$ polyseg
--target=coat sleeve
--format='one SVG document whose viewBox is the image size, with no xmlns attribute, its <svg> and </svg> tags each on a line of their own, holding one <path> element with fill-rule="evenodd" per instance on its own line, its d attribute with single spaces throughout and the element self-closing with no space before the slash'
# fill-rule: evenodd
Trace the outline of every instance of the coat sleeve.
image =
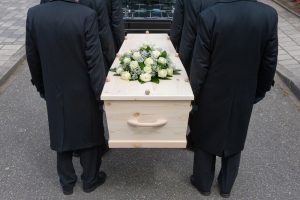
<svg viewBox="0 0 300 200">
<path fill-rule="evenodd" d="M 110 0 L 112 1 L 111 4 L 112 8 L 110 9 L 112 10 L 111 15 L 111 23 L 112 30 L 114 37 L 116 45 L 116 52 L 118 52 L 121 47 L 125 37 L 124 22 L 123 17 L 122 4 L 121 0 Z"/>
<path fill-rule="evenodd" d="M 180 49 L 179 48 L 182 32 L 184 20 L 184 6 L 182 0 L 177 0 L 175 6 L 175 10 L 174 12 L 172 26 L 171 24 L 170 38 L 176 50 Z"/>
<path fill-rule="evenodd" d="M 31 80 L 32 84 L 36 87 L 42 98 L 43 98 L 45 97 L 45 93 L 43 80 L 41 62 L 38 50 L 33 36 L 31 30 L 31 18 L 28 14 L 27 18 L 26 27 L 26 52 L 27 60 L 31 75 L 32 79 Z"/>
<path fill-rule="evenodd" d="M 100 97 L 105 81 L 105 69 L 103 61 L 103 57 L 102 53 L 100 40 L 99 38 L 98 31 L 97 18 L 96 13 L 94 13 L 86 19 L 85 26 L 85 53 L 86 61 L 88 68 L 88 72 L 90 79 L 90 83 L 95 95 L 97 101 L 100 101 Z"/>
<path fill-rule="evenodd" d="M 190 76 L 192 89 L 194 93 L 196 103 L 199 96 L 199 94 L 204 83 L 211 63 L 210 64 L 211 51 L 212 53 L 211 46 L 211 35 L 209 28 L 201 15 L 200 14 L 198 18 L 197 35 L 195 45 L 191 67 Z"/>
<path fill-rule="evenodd" d="M 96 5 L 98 22 L 99 35 L 102 48 L 102 51 L 105 62 L 106 73 L 107 73 L 115 58 L 115 52 L 114 41 L 110 27 L 109 22 L 109 17 L 108 12 L 106 8 L 106 6 L 103 1 L 96 1 Z"/>
<path fill-rule="evenodd" d="M 272 31 L 267 42 L 263 55 L 260 67 L 258 74 L 258 78 L 256 94 L 256 98 L 254 103 L 256 103 L 263 99 L 265 96 L 266 92 L 270 90 L 272 85 L 274 84 L 274 78 L 276 71 L 277 64 L 278 50 L 278 18 L 276 13 L 276 18 L 275 23 L 273 26 Z"/>
</svg>

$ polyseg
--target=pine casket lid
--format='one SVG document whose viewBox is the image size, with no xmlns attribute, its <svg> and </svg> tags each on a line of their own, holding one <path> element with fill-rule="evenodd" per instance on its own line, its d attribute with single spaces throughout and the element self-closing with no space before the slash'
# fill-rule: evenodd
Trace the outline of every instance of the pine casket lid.
<svg viewBox="0 0 300 200">
<path fill-rule="evenodd" d="M 130 50 L 138 48 L 145 43 L 150 44 L 154 44 L 156 47 L 161 48 L 167 51 L 176 68 L 182 70 L 180 75 L 174 75 L 171 80 L 161 80 L 159 84 L 149 82 L 149 83 L 142 84 L 137 81 L 126 81 L 117 76 L 114 76 L 114 72 L 109 72 L 101 97 L 102 100 L 193 100 L 194 96 L 185 70 L 167 34 L 128 34 L 118 54 L 121 55 L 126 52 Z M 113 63 L 112 68 L 118 67 L 119 63 L 119 58 L 117 57 Z"/>
</svg>

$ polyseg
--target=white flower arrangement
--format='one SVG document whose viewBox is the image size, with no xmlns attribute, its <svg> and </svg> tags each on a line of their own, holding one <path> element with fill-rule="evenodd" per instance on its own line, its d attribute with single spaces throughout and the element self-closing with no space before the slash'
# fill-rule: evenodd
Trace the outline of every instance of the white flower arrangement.
<svg viewBox="0 0 300 200">
<path fill-rule="evenodd" d="M 117 68 L 111 69 L 112 72 L 115 72 L 114 76 L 120 76 L 122 80 L 133 81 L 139 81 L 140 83 L 153 82 L 158 84 L 162 80 L 170 80 L 175 75 L 179 75 L 180 70 L 175 69 L 171 61 L 167 52 L 158 48 L 154 48 L 152 45 L 144 44 L 137 50 L 131 50 L 125 53 L 119 58 L 120 64 Z"/>
</svg>

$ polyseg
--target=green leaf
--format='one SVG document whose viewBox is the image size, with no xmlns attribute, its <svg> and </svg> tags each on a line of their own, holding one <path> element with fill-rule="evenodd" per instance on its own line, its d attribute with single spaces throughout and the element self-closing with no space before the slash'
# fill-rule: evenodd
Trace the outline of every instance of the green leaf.
<svg viewBox="0 0 300 200">
<path fill-rule="evenodd" d="M 139 64 L 140 68 L 143 70 L 145 66 L 146 65 L 142 62 L 140 63 Z"/>
<path fill-rule="evenodd" d="M 108 71 L 115 72 L 116 72 L 116 68 L 112 68 Z"/>
<path fill-rule="evenodd" d="M 151 82 L 158 84 L 160 83 L 160 81 L 158 77 L 152 77 Z"/>
<path fill-rule="evenodd" d="M 165 51 L 163 51 L 160 56 L 161 57 L 162 57 L 166 58 L 167 56 L 167 52 Z"/>
<path fill-rule="evenodd" d="M 120 76 L 122 75 L 116 74 L 112 75 L 115 76 Z"/>
<path fill-rule="evenodd" d="M 180 75 L 182 73 L 180 73 L 182 70 L 175 69 L 173 72 L 173 75 Z"/>
<path fill-rule="evenodd" d="M 159 77 L 159 79 L 164 80 L 171 80 L 171 79 L 167 77 L 163 78 Z"/>
<path fill-rule="evenodd" d="M 145 84 L 145 82 L 139 79 L 138 80 L 141 84 Z"/>
</svg>

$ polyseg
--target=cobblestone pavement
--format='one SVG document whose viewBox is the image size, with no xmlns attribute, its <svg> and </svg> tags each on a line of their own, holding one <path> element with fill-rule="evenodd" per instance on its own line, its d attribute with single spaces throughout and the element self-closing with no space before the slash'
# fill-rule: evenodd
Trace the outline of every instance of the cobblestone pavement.
<svg viewBox="0 0 300 200">
<path fill-rule="evenodd" d="M 24 46 L 25 38 L 25 28 L 26 16 L 28 8 L 39 2 L 38 0 L 1 0 L 0 3 L 0 78 L 12 68 L 13 63 L 10 61 L 16 59 L 15 56 L 20 49 Z"/>
<path fill-rule="evenodd" d="M 292 73 L 296 77 L 299 82 L 300 80 L 300 18 L 293 14 L 288 11 L 272 1 L 268 0 L 261 0 L 262 2 L 270 5 L 276 9 L 279 15 L 279 28 L 278 32 L 279 38 L 279 64 L 283 66 Z"/>
</svg>

